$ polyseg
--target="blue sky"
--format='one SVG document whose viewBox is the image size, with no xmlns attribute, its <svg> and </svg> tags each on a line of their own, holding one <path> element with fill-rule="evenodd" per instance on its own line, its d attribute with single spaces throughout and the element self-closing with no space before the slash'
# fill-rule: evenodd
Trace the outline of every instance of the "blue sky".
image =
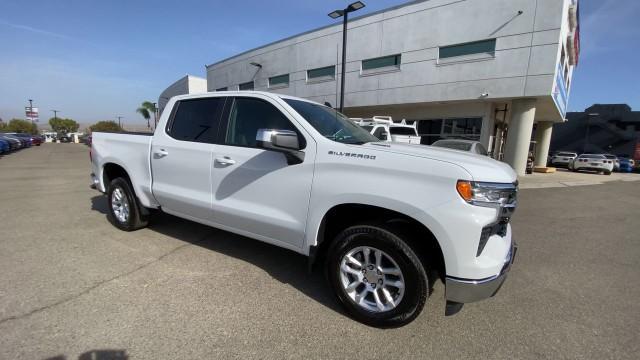
<svg viewBox="0 0 640 360">
<path fill-rule="evenodd" d="M 70 117 L 84 123 L 124 116 L 123 122 L 141 125 L 146 122 L 134 111 L 143 100 L 155 100 L 160 92 L 178 78 L 188 73 L 205 77 L 204 65 L 248 49 L 333 22 L 326 14 L 333 9 L 344 7 L 350 1 L 328 0 L 229 1 L 211 0 L 183 0 L 179 2 L 116 0 L 107 1 L 89 0 L 0 0 L 0 117 L 6 120 L 16 117 L 24 117 L 24 109 L 30 97 L 41 110 L 41 120 L 52 116 L 50 109 L 61 109 L 59 116 Z M 570 110 L 581 110 L 595 102 L 627 103 L 640 111 L 640 0 L 581 0 L 581 51 L 580 63 L 574 77 L 569 105 Z M 405 2 L 397 0 L 368 0 L 366 8 L 359 11 L 360 15 Z"/>
</svg>

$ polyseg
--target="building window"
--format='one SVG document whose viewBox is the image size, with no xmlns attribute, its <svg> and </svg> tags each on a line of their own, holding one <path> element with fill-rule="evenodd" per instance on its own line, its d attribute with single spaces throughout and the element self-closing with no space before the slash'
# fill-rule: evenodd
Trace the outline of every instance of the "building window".
<svg viewBox="0 0 640 360">
<path fill-rule="evenodd" d="M 401 63 L 401 54 L 394 55 L 364 60 L 363 60 L 361 64 L 362 73 L 365 74 L 370 73 L 374 73 L 388 71 L 399 70 Z"/>
<path fill-rule="evenodd" d="M 282 75 L 271 77 L 268 80 L 268 87 L 271 88 L 276 88 L 285 87 L 289 86 L 289 74 L 284 74 L 286 75 Z"/>
<path fill-rule="evenodd" d="M 307 82 L 321 81 L 330 80 L 335 80 L 336 73 L 335 66 L 329 66 L 320 68 L 313 69 L 307 70 Z"/>
<path fill-rule="evenodd" d="M 444 59 L 450 59 L 455 61 L 474 60 L 493 58 L 495 55 L 496 43 L 496 39 L 489 39 L 491 40 L 486 40 L 467 43 L 448 46 L 439 47 L 439 62 Z"/>
<path fill-rule="evenodd" d="M 214 91 L 226 91 L 229 89 L 226 87 L 220 87 L 222 88 L 218 88 Z"/>
<path fill-rule="evenodd" d="M 438 140 L 450 138 L 455 138 L 473 140 L 479 140 L 482 126 L 482 117 L 471 117 L 469 118 L 454 118 L 440 119 L 418 120 L 417 123 L 417 129 L 418 133 L 422 138 L 421 143 L 429 145 Z"/>
<path fill-rule="evenodd" d="M 254 90 L 254 82 L 252 81 L 244 83 L 238 85 L 238 90 Z"/>
</svg>

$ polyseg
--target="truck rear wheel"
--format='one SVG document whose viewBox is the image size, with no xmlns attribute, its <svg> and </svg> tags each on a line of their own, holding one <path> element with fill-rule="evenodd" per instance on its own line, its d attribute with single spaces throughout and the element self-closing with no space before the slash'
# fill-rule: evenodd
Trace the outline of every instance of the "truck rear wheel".
<svg viewBox="0 0 640 360">
<path fill-rule="evenodd" d="M 147 218 L 141 214 L 140 205 L 138 200 L 133 191 L 130 184 L 126 179 L 119 177 L 110 182 L 107 193 L 108 203 L 108 218 L 111 223 L 118 228 L 124 231 L 131 231 L 146 227 L 149 224 Z"/>
<path fill-rule="evenodd" d="M 429 294 L 429 283 L 425 269 L 419 258 L 408 244 L 397 234 L 383 226 L 373 225 L 356 225 L 343 230 L 333 242 L 327 257 L 327 274 L 334 293 L 350 315 L 362 323 L 378 327 L 396 327 L 404 325 L 415 319 L 421 312 Z"/>
</svg>

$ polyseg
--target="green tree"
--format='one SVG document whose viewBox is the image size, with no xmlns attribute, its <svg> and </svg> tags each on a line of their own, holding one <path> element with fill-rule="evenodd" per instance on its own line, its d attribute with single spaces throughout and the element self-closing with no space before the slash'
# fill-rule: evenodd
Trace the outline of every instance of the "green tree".
<svg viewBox="0 0 640 360">
<path fill-rule="evenodd" d="M 155 125 L 157 110 L 155 104 L 149 101 L 144 101 L 141 105 L 136 111 L 136 112 L 140 113 L 145 120 L 147 120 L 147 125 L 149 129 L 150 127 L 150 121 L 152 114 L 154 118 L 154 123 Z"/>
<path fill-rule="evenodd" d="M 38 134 L 38 129 L 36 124 L 30 121 L 22 119 L 16 119 L 14 118 L 6 124 L 2 130 L 8 132 L 24 133 L 33 134 Z"/>
<path fill-rule="evenodd" d="M 79 124 L 75 121 L 71 119 L 67 118 L 49 118 L 49 124 L 53 131 L 60 133 L 76 132 L 79 128 Z"/>
<path fill-rule="evenodd" d="M 124 130 L 114 121 L 100 121 L 88 128 L 93 132 L 95 131 L 102 132 L 121 132 Z"/>
</svg>

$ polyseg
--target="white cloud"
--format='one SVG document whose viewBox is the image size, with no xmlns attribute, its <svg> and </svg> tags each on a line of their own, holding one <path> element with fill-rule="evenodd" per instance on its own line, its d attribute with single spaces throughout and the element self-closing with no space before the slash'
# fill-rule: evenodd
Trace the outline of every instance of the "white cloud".
<svg viewBox="0 0 640 360">
<path fill-rule="evenodd" d="M 62 34 L 41 29 L 36 28 L 29 26 L 18 24 L 8 22 L 0 19 L 0 25 L 8 26 L 15 29 L 22 30 L 34 33 L 48 36 L 53 37 L 69 40 L 76 40 L 69 36 Z"/>
</svg>

